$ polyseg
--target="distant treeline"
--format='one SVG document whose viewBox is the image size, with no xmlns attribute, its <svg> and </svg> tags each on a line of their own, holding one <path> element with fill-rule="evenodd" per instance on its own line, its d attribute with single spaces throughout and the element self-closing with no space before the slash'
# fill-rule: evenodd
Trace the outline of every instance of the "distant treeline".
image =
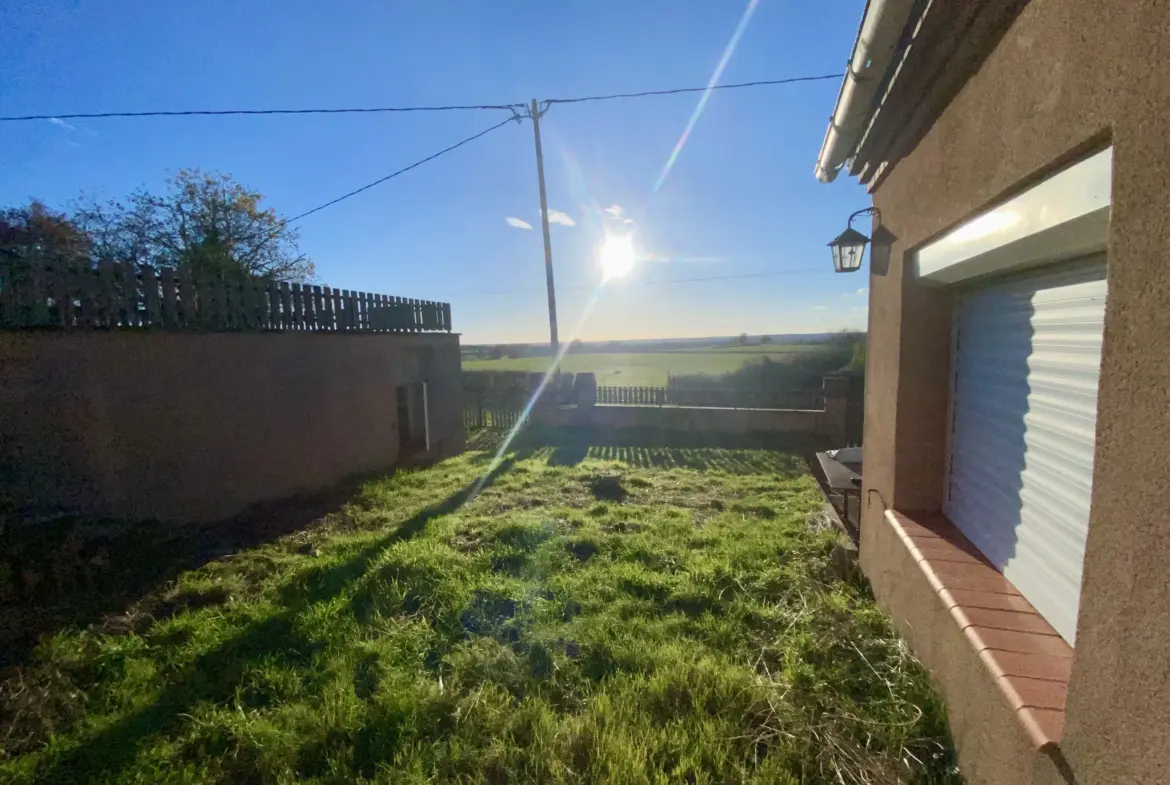
<svg viewBox="0 0 1170 785">
<path fill-rule="evenodd" d="M 758 391 L 787 390 L 820 387 L 824 376 L 834 374 L 863 375 L 865 358 L 865 335 L 844 332 L 787 360 L 777 361 L 765 356 L 746 362 L 736 370 L 718 374 L 670 374 L 666 387 L 693 390 L 712 389 Z"/>
</svg>

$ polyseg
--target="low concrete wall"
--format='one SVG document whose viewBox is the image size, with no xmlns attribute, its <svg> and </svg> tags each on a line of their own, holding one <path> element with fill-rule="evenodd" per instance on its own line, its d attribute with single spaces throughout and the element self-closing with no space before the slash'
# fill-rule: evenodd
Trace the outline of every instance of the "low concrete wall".
<svg viewBox="0 0 1170 785">
<path fill-rule="evenodd" d="M 324 489 L 352 475 L 391 468 L 399 459 L 395 387 L 427 380 L 433 457 L 451 455 L 463 449 L 458 335 L 243 333 L 93 333 L 0 333 L 0 508 L 32 514 L 65 510 L 93 516 L 172 521 L 212 520 L 233 516 L 251 504 Z"/>
<path fill-rule="evenodd" d="M 625 405 L 596 405 L 596 385 L 591 383 L 582 386 L 578 393 L 577 406 L 537 408 L 532 415 L 533 424 L 540 426 L 617 430 L 645 428 L 678 433 L 727 435 L 750 434 L 770 434 L 802 437 L 809 442 L 830 447 L 844 447 L 846 431 L 848 380 L 841 377 L 825 377 L 823 381 L 824 395 L 824 409 L 740 409 L 705 407 Z M 580 373 L 577 380 L 592 380 L 593 373 Z"/>
</svg>

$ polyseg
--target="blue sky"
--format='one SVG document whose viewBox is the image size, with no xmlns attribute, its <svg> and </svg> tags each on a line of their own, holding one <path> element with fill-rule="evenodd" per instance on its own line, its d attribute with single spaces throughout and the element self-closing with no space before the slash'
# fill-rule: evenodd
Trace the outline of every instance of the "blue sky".
<svg viewBox="0 0 1170 785">
<path fill-rule="evenodd" d="M 306 0 L 176 3 L 45 1 L 5 4 L 0 13 L 0 115 L 155 109 L 324 107 L 489 103 L 705 85 L 746 9 L 746 0 L 604 0 L 534 3 L 527 0 L 321 3 Z M 660 189 L 653 188 L 699 100 L 699 94 L 553 106 L 542 121 L 549 206 L 574 222 L 551 226 L 562 337 L 571 336 L 600 279 L 597 254 L 605 232 L 633 229 L 637 249 L 646 257 L 628 277 L 605 286 L 579 335 L 587 340 L 820 331 L 865 325 L 865 275 L 834 276 L 825 243 L 843 229 L 848 213 L 870 204 L 865 191 L 845 176 L 830 186 L 818 183 L 811 172 L 840 83 L 832 81 L 714 92 Z M 463 148 L 301 222 L 302 248 L 314 259 L 322 284 L 452 302 L 455 326 L 469 343 L 548 340 L 547 309 L 531 124 L 506 126 Z M 413 162 L 503 119 L 489 111 L 435 114 L 108 120 L 0 124 L 0 205 L 36 197 L 60 207 L 81 192 L 117 197 L 140 185 L 159 187 L 170 172 L 186 166 L 221 171 L 264 193 L 267 203 L 286 216 L 299 213 Z M 865 0 L 760 0 L 721 78 L 724 83 L 842 72 Z M 657 284 L 652 281 L 756 275 L 717 281 Z M 535 229 L 515 228 L 507 218 L 521 219 Z M 602 210 L 620 205 L 620 219 Z"/>
</svg>

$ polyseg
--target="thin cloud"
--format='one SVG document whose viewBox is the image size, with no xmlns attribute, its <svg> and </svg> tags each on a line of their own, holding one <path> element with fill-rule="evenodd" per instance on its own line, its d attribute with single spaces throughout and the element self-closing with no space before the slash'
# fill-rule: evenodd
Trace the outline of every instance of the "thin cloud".
<svg viewBox="0 0 1170 785">
<path fill-rule="evenodd" d="M 511 226 L 519 229 L 532 230 L 533 226 L 527 222 L 519 218 L 510 216 L 505 218 L 505 221 Z"/>
<path fill-rule="evenodd" d="M 847 297 L 863 297 L 867 296 L 869 291 L 867 287 L 862 287 L 852 292 L 846 293 L 842 296 Z"/>
<path fill-rule="evenodd" d="M 816 311 L 823 311 L 827 310 L 827 306 L 820 305 L 809 306 L 809 310 Z"/>
<path fill-rule="evenodd" d="M 75 126 L 60 118 L 53 117 L 48 119 L 47 122 L 70 131 L 77 132 L 78 130 Z"/>
<path fill-rule="evenodd" d="M 627 218 L 626 218 L 622 220 L 627 225 L 635 223 L 633 219 Z"/>
<path fill-rule="evenodd" d="M 624 213 L 624 209 L 619 205 L 615 204 L 608 207 L 602 211 L 608 214 L 615 219 L 623 217 Z"/>
<path fill-rule="evenodd" d="M 553 223 L 565 226 L 575 226 L 575 221 L 567 213 L 554 209 L 550 209 L 548 215 L 549 223 Z"/>
</svg>

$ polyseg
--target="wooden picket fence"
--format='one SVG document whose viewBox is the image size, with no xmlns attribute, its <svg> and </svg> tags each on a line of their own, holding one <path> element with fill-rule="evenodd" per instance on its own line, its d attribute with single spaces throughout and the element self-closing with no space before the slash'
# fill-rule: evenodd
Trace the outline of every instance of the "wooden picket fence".
<svg viewBox="0 0 1170 785">
<path fill-rule="evenodd" d="M 445 303 L 256 278 L 228 279 L 217 277 L 181 278 L 173 269 L 112 262 L 92 266 L 86 261 L 6 261 L 0 262 L 0 327 L 7 329 L 42 327 L 66 329 L 105 328 L 152 328 L 218 331 L 274 330 L 355 332 L 434 332 L 451 330 L 451 306 Z"/>
</svg>

